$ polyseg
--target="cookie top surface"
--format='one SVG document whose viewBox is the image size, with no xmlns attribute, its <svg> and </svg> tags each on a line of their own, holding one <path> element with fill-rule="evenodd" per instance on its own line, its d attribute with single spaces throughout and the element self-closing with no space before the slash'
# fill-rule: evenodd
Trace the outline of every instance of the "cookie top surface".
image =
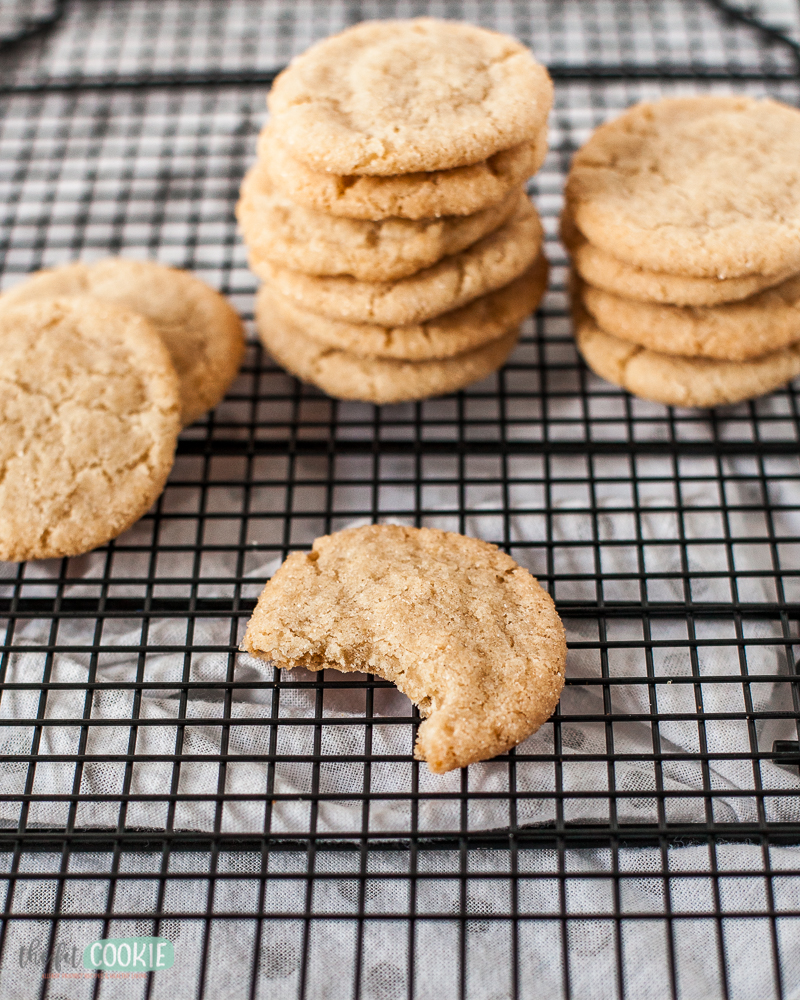
<svg viewBox="0 0 800 1000">
<path fill-rule="evenodd" d="M 589 284 L 617 295 L 646 302 L 683 306 L 711 306 L 743 300 L 790 277 L 791 271 L 775 276 L 753 275 L 724 279 L 684 276 L 646 270 L 626 263 L 590 243 L 572 222 L 567 211 L 561 215 L 561 238 L 569 252 L 574 269 Z"/>
<path fill-rule="evenodd" d="M 553 712 L 563 687 L 566 650 L 564 630 L 551 598 L 530 574 L 506 554 L 486 542 L 434 529 L 378 525 L 346 530 L 316 539 L 311 553 L 292 553 L 264 589 L 248 626 L 242 647 L 252 654 L 272 660 L 279 667 L 371 672 L 396 684 L 419 708 L 426 720 L 419 728 L 414 756 L 427 761 L 432 772 L 440 773 L 497 755 L 531 735 Z"/>
<path fill-rule="evenodd" d="M 514 38 L 464 23 L 425 18 L 363 22 L 317 44 L 298 57 L 276 79 L 268 98 L 275 137 L 296 157 L 317 170 L 340 174 L 388 175 L 446 169 L 476 163 L 501 150 L 531 139 L 543 126 L 552 102 L 552 85 L 547 71 Z"/>
<path fill-rule="evenodd" d="M 419 221 L 397 218 L 375 221 L 347 219 L 297 205 L 276 190 L 267 171 L 259 164 L 245 176 L 236 213 L 251 258 L 269 260 L 281 266 L 316 276 L 350 275 L 362 281 L 391 281 L 410 275 L 466 248 L 508 221 L 524 194 L 519 188 L 509 192 L 502 201 L 470 216 L 453 216 Z"/>
<path fill-rule="evenodd" d="M 237 313 L 223 296 L 187 272 L 148 261 L 111 258 L 92 264 L 76 263 L 38 272 L 0 297 L 0 310 L 25 302 L 52 296 L 89 295 L 137 312 L 149 319 L 163 339 L 179 378 L 182 404 L 182 423 L 187 426 L 220 401 L 239 370 L 245 349 L 243 326 Z"/>
<path fill-rule="evenodd" d="M 733 361 L 743 361 L 756 358 L 800 341 L 800 275 L 743 301 L 708 307 L 683 307 L 632 300 L 578 281 L 577 286 L 584 305 L 602 329 L 628 341 L 665 353 Z"/>
<path fill-rule="evenodd" d="M 744 363 L 673 355 L 654 351 L 618 338 L 600 329 L 589 315 L 579 306 L 574 311 L 575 334 L 578 347 L 586 362 L 598 375 L 640 397 L 669 405 L 704 408 L 736 403 L 763 395 L 784 385 L 800 373 L 800 349 L 795 344 Z"/>
<path fill-rule="evenodd" d="M 503 364 L 517 343 L 518 329 L 513 329 L 486 344 L 453 357 L 414 361 L 407 361 L 381 357 L 364 357 L 323 344 L 307 335 L 304 325 L 272 309 L 269 293 L 257 296 L 256 319 L 261 341 L 280 365 L 302 380 L 314 384 L 332 397 L 382 404 L 426 399 L 456 391 L 491 374 Z"/>
<path fill-rule="evenodd" d="M 259 292 L 260 308 L 264 316 L 272 314 L 282 317 L 321 344 L 363 357 L 390 358 L 413 361 L 452 357 L 477 348 L 503 335 L 521 323 L 524 318 L 537 307 L 547 287 L 548 267 L 546 258 L 541 253 L 532 266 L 513 282 L 462 307 L 420 324 L 387 328 L 368 324 L 356 324 L 326 318 L 303 309 L 265 283 Z"/>
<path fill-rule="evenodd" d="M 626 262 L 648 270 L 691 276 L 723 279 L 753 274 L 772 275 L 800 270 L 800 111 L 778 102 L 743 97 L 707 96 L 670 99 L 636 105 L 618 118 L 599 127 L 574 157 L 564 194 L 576 224 L 590 242 Z"/>
<path fill-rule="evenodd" d="M 268 125 L 262 130 L 258 146 L 259 160 L 277 188 L 296 203 L 334 215 L 355 219 L 378 220 L 395 217 L 417 220 L 452 215 L 469 215 L 495 204 L 539 169 L 547 154 L 547 136 L 545 127 L 533 140 L 501 151 L 478 163 L 446 170 L 403 174 L 384 177 L 333 174 L 315 170 L 296 158 L 283 146 L 275 141 Z"/>
<path fill-rule="evenodd" d="M 143 515 L 160 493 L 172 465 L 180 420 L 179 384 L 165 347 L 152 325 L 140 315 L 88 296 L 30 302 L 0 311 L 0 498 L 0 559 L 13 561 L 83 553 L 115 537 Z"/>
<path fill-rule="evenodd" d="M 395 326 L 421 322 L 457 308 L 482 295 L 508 284 L 530 266 L 538 255 L 542 244 L 542 228 L 537 212 L 527 197 L 523 197 L 510 221 L 468 248 L 406 278 L 391 282 L 363 282 L 348 276 L 324 277 L 309 276 L 259 259 L 250 261 L 255 273 L 305 309 L 328 317 L 351 322 Z"/>
</svg>

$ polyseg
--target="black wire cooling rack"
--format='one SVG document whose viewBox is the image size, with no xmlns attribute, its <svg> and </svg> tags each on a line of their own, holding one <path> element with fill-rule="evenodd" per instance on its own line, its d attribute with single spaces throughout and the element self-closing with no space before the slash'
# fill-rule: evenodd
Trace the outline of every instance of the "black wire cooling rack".
<svg viewBox="0 0 800 1000">
<path fill-rule="evenodd" d="M 544 219 L 553 271 L 551 290 L 505 370 L 453 398 L 382 408 L 333 401 L 285 376 L 253 341 L 241 376 L 222 406 L 183 434 L 165 495 L 134 529 L 86 558 L 4 567 L 0 576 L 0 907 L 0 994 L 4 997 L 426 998 L 795 997 L 800 992 L 800 856 L 799 697 L 794 655 L 800 606 L 800 401 L 796 385 L 749 404 L 707 412 L 667 408 L 634 399 L 592 376 L 577 360 L 565 308 L 565 258 L 555 236 L 561 190 L 571 154 L 596 125 L 640 98 L 714 90 L 767 94 L 797 105 L 800 95 L 797 5 L 777 2 L 747 8 L 693 2 L 292 3 L 209 0 L 69 0 L 14 12 L 0 65 L 0 247 L 3 288 L 39 267 L 119 253 L 185 266 L 227 294 L 250 321 L 254 286 L 232 216 L 237 190 L 265 115 L 264 94 L 277 69 L 313 41 L 362 18 L 436 13 L 516 33 L 551 69 L 556 82 L 550 155 L 530 187 Z M 262 583 L 288 552 L 346 524 L 382 519 L 449 528 L 494 540 L 534 571 L 556 600 L 571 640 L 567 685 L 558 713 L 531 741 L 490 763 L 436 779 L 410 757 L 417 713 L 387 685 L 369 678 L 259 672 L 236 651 Z M 163 936 L 175 945 L 174 968 L 138 978 L 79 978 L 86 943 L 134 935 Z"/>
</svg>

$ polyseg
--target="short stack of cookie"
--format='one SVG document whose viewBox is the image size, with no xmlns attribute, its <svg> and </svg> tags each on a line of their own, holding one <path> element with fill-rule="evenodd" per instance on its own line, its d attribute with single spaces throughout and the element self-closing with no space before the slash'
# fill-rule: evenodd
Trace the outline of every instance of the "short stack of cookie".
<svg viewBox="0 0 800 1000">
<path fill-rule="evenodd" d="M 263 281 L 255 309 L 260 337 L 273 356 L 288 370 L 336 397 L 382 403 L 421 399 L 457 390 L 499 368 L 517 343 L 519 322 L 537 306 L 548 283 L 541 222 L 523 187 L 544 160 L 552 85 L 547 73 L 515 39 L 466 24 L 420 17 L 416 20 L 365 22 L 312 47 L 277 78 L 268 99 L 272 117 L 260 136 L 257 162 L 244 179 L 237 211 L 253 270 Z"/>
<path fill-rule="evenodd" d="M 76 263 L 37 273 L 0 297 L 0 560 L 11 561 L 69 556 L 84 553 L 120 534 L 142 516 L 160 494 L 172 466 L 179 431 L 220 401 L 238 371 L 245 348 L 242 321 L 224 297 L 188 273 L 151 262 L 110 259 L 90 265 Z"/>
<path fill-rule="evenodd" d="M 572 259 L 572 295 L 576 342 L 586 362 L 597 374 L 645 399 L 676 405 L 705 407 L 751 399 L 781 386 L 800 373 L 800 111 L 775 101 L 729 96 L 702 96 L 639 104 L 597 130 L 575 156 L 567 182 L 561 234 Z"/>
</svg>

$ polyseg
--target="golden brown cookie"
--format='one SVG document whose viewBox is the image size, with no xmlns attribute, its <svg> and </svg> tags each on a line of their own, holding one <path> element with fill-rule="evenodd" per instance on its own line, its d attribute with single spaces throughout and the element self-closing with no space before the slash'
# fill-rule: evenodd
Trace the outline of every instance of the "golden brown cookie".
<svg viewBox="0 0 800 1000">
<path fill-rule="evenodd" d="M 120 534 L 144 514 L 162 490 L 173 461 L 180 420 L 179 383 L 164 344 L 150 322 L 139 314 L 88 296 L 27 302 L 0 313 L 0 559 L 13 561 L 66 556 L 86 552 Z"/>
<path fill-rule="evenodd" d="M 543 128 L 552 102 L 552 84 L 546 69 L 535 61 L 528 50 L 512 37 L 464 23 L 425 18 L 363 22 L 312 46 L 276 78 L 268 98 L 274 137 L 296 157 L 316 170 L 340 174 L 394 175 L 411 172 L 447 169 L 480 162 L 495 153 L 531 139 Z"/>
<path fill-rule="evenodd" d="M 265 283 L 258 294 L 260 310 L 266 315 L 273 314 L 290 323 L 321 344 L 362 357 L 393 358 L 398 360 L 419 361 L 450 357 L 470 351 L 502 336 L 515 327 L 538 306 L 547 286 L 548 263 L 541 253 L 532 266 L 511 284 L 479 298 L 456 310 L 446 313 L 420 324 L 390 328 L 328 319 L 303 309 Z"/>
<path fill-rule="evenodd" d="M 570 255 L 573 267 L 588 284 L 623 297 L 642 301 L 680 306 L 713 306 L 745 299 L 790 277 L 791 270 L 781 275 L 766 276 L 754 274 L 736 278 L 723 279 L 695 277 L 649 271 L 627 264 L 589 242 L 574 225 L 566 208 L 561 217 L 561 237 Z"/>
<path fill-rule="evenodd" d="M 516 345 L 519 330 L 513 329 L 487 344 L 453 357 L 412 362 L 385 358 L 367 358 L 322 344 L 308 336 L 302 328 L 284 316 L 272 311 L 268 293 L 258 297 L 256 305 L 256 320 L 261 341 L 278 363 L 302 380 L 314 384 L 333 397 L 384 404 L 424 399 L 453 392 L 485 377 L 500 367 Z"/>
<path fill-rule="evenodd" d="M 671 405 L 690 407 L 709 407 L 736 403 L 763 395 L 784 385 L 800 373 L 800 348 L 795 345 L 746 362 L 721 361 L 703 358 L 690 358 L 656 352 L 623 340 L 601 330 L 587 313 L 578 307 L 574 312 L 575 334 L 578 347 L 588 366 L 600 376 L 642 398 Z"/>
<path fill-rule="evenodd" d="M 530 574 L 506 554 L 484 541 L 434 529 L 372 524 L 315 539 L 312 551 L 292 553 L 264 588 L 243 639 L 243 650 L 285 669 L 364 671 L 391 681 L 417 705 L 425 720 L 419 728 L 414 753 L 438 774 L 501 754 L 536 731 L 553 712 L 564 684 L 566 649 L 564 630 L 551 598 Z"/>
<path fill-rule="evenodd" d="M 362 281 L 391 281 L 410 275 L 466 248 L 507 222 L 525 195 L 520 189 L 512 190 L 502 201 L 470 216 L 458 216 L 416 221 L 396 217 L 377 222 L 342 218 L 297 205 L 275 189 L 266 170 L 258 163 L 245 177 L 236 211 L 251 262 L 263 260 L 307 274 L 321 276 L 350 275 Z"/>
<path fill-rule="evenodd" d="M 163 339 L 179 378 L 182 404 L 182 421 L 185 427 L 220 402 L 238 372 L 245 350 L 244 332 L 240 318 L 224 297 L 187 272 L 148 261 L 111 258 L 93 264 L 76 263 L 38 272 L 0 297 L 0 309 L 46 297 L 87 294 L 137 312 L 149 319 Z"/>
<path fill-rule="evenodd" d="M 478 163 L 442 171 L 408 173 L 384 177 L 333 174 L 314 170 L 293 156 L 274 139 L 268 125 L 262 130 L 258 146 L 259 161 L 268 172 L 275 187 L 297 204 L 338 216 L 366 220 L 379 220 L 394 217 L 416 220 L 455 215 L 469 215 L 487 208 L 504 199 L 511 190 L 521 185 L 542 166 L 548 151 L 546 126 L 533 140 L 499 152 Z"/>
<path fill-rule="evenodd" d="M 732 361 L 744 361 L 757 358 L 800 341 L 800 275 L 743 301 L 708 307 L 681 307 L 644 302 L 621 297 L 576 280 L 583 304 L 603 330 L 630 342 L 664 353 Z"/>
<path fill-rule="evenodd" d="M 461 306 L 512 281 L 531 265 L 542 248 L 542 229 L 538 214 L 529 200 L 524 197 L 514 214 L 506 224 L 465 250 L 411 276 L 394 282 L 362 282 L 348 276 L 323 278 L 310 276 L 263 261 L 251 261 L 252 270 L 304 309 L 335 319 L 390 327 L 418 323 Z"/>
<path fill-rule="evenodd" d="M 624 262 L 649 271 L 718 279 L 756 275 L 771 276 L 800 271 L 800 111 L 772 100 L 710 95 L 670 99 L 636 105 L 615 120 L 599 127 L 574 157 L 564 196 L 577 226 L 591 243 Z"/>
</svg>

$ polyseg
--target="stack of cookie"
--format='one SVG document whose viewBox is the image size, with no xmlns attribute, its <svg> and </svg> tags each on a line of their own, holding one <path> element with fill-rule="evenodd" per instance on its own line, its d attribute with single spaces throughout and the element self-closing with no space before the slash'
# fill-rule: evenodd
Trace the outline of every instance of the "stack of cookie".
<svg viewBox="0 0 800 1000">
<path fill-rule="evenodd" d="M 78 263 L 38 273 L 0 297 L 0 519 L 0 560 L 15 561 L 82 554 L 118 535 L 144 514 L 161 492 L 173 463 L 179 430 L 220 401 L 239 368 L 244 351 L 243 327 L 237 314 L 221 295 L 188 273 L 149 262 L 111 259 L 92 265 Z"/>
<path fill-rule="evenodd" d="M 547 73 L 515 39 L 466 24 L 423 18 L 409 21 L 366 22 L 313 46 L 276 79 L 269 98 L 271 117 L 259 140 L 258 161 L 244 180 L 237 214 L 249 252 L 250 266 L 264 282 L 257 299 L 257 323 L 263 343 L 285 368 L 336 397 L 381 403 L 419 399 L 456 390 L 498 369 L 516 344 L 519 322 L 537 306 L 548 282 L 540 220 L 523 187 L 544 160 L 552 86 Z"/>
<path fill-rule="evenodd" d="M 706 407 L 753 398 L 781 386 L 800 373 L 800 112 L 779 102 L 742 97 L 706 96 L 639 104 L 597 130 L 574 158 L 567 183 L 561 235 L 573 259 L 572 293 L 576 340 L 585 361 L 596 373 L 643 398 L 674 405 Z"/>
</svg>

